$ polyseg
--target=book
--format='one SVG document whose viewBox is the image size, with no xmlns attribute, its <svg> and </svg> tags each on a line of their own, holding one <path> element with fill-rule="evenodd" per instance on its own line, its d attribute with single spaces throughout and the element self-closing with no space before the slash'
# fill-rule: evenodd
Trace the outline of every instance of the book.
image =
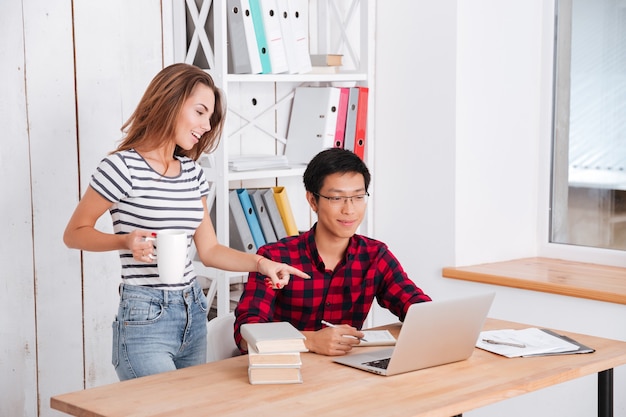
<svg viewBox="0 0 626 417">
<path fill-rule="evenodd" d="M 289 322 L 266 322 L 264 323 L 246 323 L 242 325 L 240 329 L 241 335 L 246 341 L 248 345 L 253 347 L 258 353 L 304 352 L 308 350 L 304 344 L 305 336 L 299 331 Z"/>
<path fill-rule="evenodd" d="M 295 219 L 288 197 L 286 188 L 282 186 L 278 186 L 276 187 L 272 187 L 274 199 L 284 226 L 286 232 L 288 236 L 295 236 L 299 234 Z"/>
<path fill-rule="evenodd" d="M 301 366 L 302 364 L 300 352 L 265 353 L 260 353 L 255 349 L 253 345 L 248 345 L 248 360 L 249 366 L 260 367 L 292 367 Z"/>
<path fill-rule="evenodd" d="M 530 328 L 520 330 L 506 329 L 485 331 L 481 332 L 475 347 L 497 354 L 511 358 L 560 354 L 587 353 L 593 352 L 593 349 L 587 347 L 569 338 L 557 334 L 547 329 Z"/>
<path fill-rule="evenodd" d="M 342 66 L 342 61 L 343 55 L 339 54 L 310 54 L 311 66 Z"/>
<path fill-rule="evenodd" d="M 249 380 L 251 384 L 279 384 L 302 383 L 301 367 L 258 367 L 250 366 L 248 369 Z"/>
</svg>

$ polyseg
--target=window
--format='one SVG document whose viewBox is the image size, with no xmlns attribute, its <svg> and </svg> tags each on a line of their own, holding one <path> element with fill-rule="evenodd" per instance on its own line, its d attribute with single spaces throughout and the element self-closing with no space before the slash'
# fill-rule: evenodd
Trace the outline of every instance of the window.
<svg viewBox="0 0 626 417">
<path fill-rule="evenodd" d="M 556 45 L 553 172 L 551 206 L 551 242 L 575 245 L 626 250 L 626 0 L 557 0 Z"/>
</svg>

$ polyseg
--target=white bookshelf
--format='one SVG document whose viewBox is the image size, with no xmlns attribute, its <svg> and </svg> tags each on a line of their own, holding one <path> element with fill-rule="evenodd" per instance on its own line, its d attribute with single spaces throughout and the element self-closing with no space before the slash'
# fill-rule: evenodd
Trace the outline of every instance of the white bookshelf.
<svg viewBox="0 0 626 417">
<path fill-rule="evenodd" d="M 174 58 L 176 62 L 185 62 L 198 65 L 210 73 L 225 95 L 228 107 L 225 130 L 219 146 L 210 159 L 213 163 L 204 170 L 215 188 L 216 220 L 215 228 L 219 242 L 227 245 L 229 241 L 228 189 L 269 187 L 279 185 L 286 186 L 299 230 L 308 230 L 316 220 L 305 201 L 302 177 L 305 167 L 301 165 L 286 169 L 233 172 L 228 170 L 228 159 L 236 155 L 269 154 L 275 155 L 284 153 L 291 107 L 295 88 L 306 85 L 318 85 L 323 86 L 349 82 L 369 87 L 369 111 L 365 160 L 369 167 L 373 166 L 373 117 L 373 92 L 375 0 L 308 0 L 309 39 L 310 53 L 338 53 L 344 55 L 342 72 L 335 74 L 229 74 L 228 66 L 226 1 L 199 0 L 173 1 Z M 197 274 L 208 276 L 216 285 L 218 316 L 230 311 L 230 283 L 246 277 L 240 273 L 231 273 L 204 266 L 196 262 Z M 373 214 L 371 206 L 359 233 L 371 234 Z"/>
</svg>

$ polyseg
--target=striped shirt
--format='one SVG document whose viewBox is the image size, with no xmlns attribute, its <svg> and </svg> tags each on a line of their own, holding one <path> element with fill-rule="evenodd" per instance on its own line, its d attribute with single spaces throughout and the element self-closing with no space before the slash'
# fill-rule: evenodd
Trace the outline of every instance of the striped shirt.
<svg viewBox="0 0 626 417">
<path fill-rule="evenodd" d="M 113 204 L 110 210 L 115 234 L 127 234 L 136 229 L 142 229 L 156 232 L 167 229 L 187 230 L 189 249 L 195 231 L 203 219 L 204 211 L 201 198 L 208 194 L 209 187 L 202 168 L 192 159 L 185 157 L 175 157 L 180 161 L 181 167 L 180 175 L 174 177 L 164 176 L 153 170 L 147 162 L 133 149 L 112 154 L 103 159 L 91 179 L 90 186 L 103 197 Z M 139 262 L 134 259 L 131 251 L 125 249 L 119 251 L 121 263 L 121 277 L 124 283 L 173 290 L 183 289 L 195 279 L 193 264 L 188 255 L 183 279 L 180 284 L 164 284 L 159 279 L 156 261 L 152 263 Z"/>
<path fill-rule="evenodd" d="M 322 328 L 321 320 L 339 324 L 348 324 L 358 329 L 362 328 L 374 300 L 403 321 L 410 304 L 431 300 L 407 275 L 397 259 L 382 242 L 358 234 L 351 237 L 344 257 L 333 270 L 327 270 L 315 245 L 315 227 L 300 236 L 288 237 L 260 248 L 258 254 L 275 261 L 288 264 L 308 274 L 312 279 L 303 279 L 292 276 L 288 285 L 280 290 L 267 289 L 264 276 L 253 271 L 249 276 L 244 291 L 236 308 L 235 337 L 238 346 L 241 342 L 240 325 L 246 323 L 280 321 L 287 321 L 302 331 L 316 331 Z"/>
</svg>

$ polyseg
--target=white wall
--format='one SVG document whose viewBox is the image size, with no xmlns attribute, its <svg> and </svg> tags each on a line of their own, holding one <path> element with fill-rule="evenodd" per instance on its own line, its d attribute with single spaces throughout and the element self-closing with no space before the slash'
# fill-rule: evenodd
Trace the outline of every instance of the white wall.
<svg viewBox="0 0 626 417">
<path fill-rule="evenodd" d="M 375 237 L 387 242 L 417 283 L 435 298 L 489 288 L 498 292 L 491 316 L 626 340 L 625 306 L 442 279 L 441 267 L 542 254 L 563 254 L 563 250 L 545 244 L 549 157 L 549 53 L 546 42 L 550 0 L 400 0 L 393 3 L 377 1 L 376 58 L 374 195 Z M 0 416 L 60 416 L 48 408 L 50 395 L 116 381 L 110 362 L 110 326 L 116 307 L 119 262 L 114 254 L 84 254 L 82 270 L 80 253 L 63 247 L 61 233 L 98 160 L 116 144 L 121 126 L 155 72 L 169 61 L 170 43 L 161 44 L 161 36 L 168 37 L 168 21 L 162 34 L 160 8 L 169 9 L 170 1 L 151 0 L 84 2 L 56 0 L 0 1 L 0 98 L 0 120 L 4 133 L 0 150 L 1 220 L 10 239 L 0 241 L 0 358 Z M 595 414 L 595 377 L 590 377 L 465 413 L 469 416 L 586 416 Z M 612 257 L 603 252 L 577 250 L 564 255 L 601 263 Z M 626 392 L 626 366 L 616 370 L 615 393 Z M 616 394 L 616 416 L 626 417 L 626 398 Z"/>
<path fill-rule="evenodd" d="M 551 34 L 553 19 L 553 1 L 537 0 L 516 0 L 412 1 L 406 0 L 390 6 L 379 1 L 377 17 L 376 164 L 373 170 L 376 192 L 374 197 L 376 237 L 387 242 L 416 282 L 428 293 L 437 298 L 474 291 L 495 290 L 497 294 L 490 316 L 499 318 L 618 339 L 626 341 L 626 306 L 522 290 L 450 280 L 441 277 L 441 267 L 474 264 L 528 256 L 551 256 L 592 262 L 624 265 L 624 254 L 547 244 L 550 154 Z M 463 414 L 467 416 L 564 416 L 585 417 L 596 414 L 596 376 L 590 376 Z M 615 370 L 615 416 L 626 416 L 626 398 L 618 393 L 626 392 L 626 366 Z"/>
<path fill-rule="evenodd" d="M 130 113 L 153 75 L 163 66 L 164 57 L 172 51 L 162 45 L 161 0 L 111 0 L 104 2 L 72 2 L 68 0 L 25 0 L 0 2 L 0 117 L 3 128 L 0 151 L 0 185 L 3 197 L 0 206 L 0 216 L 7 238 L 0 243 L 1 292 L 0 301 L 0 416 L 43 416 L 62 415 L 49 409 L 49 396 L 117 381 L 111 365 L 111 323 L 116 312 L 119 263 L 116 254 L 84 254 L 66 248 L 62 242 L 63 230 L 98 161 L 113 148 L 121 135 L 119 128 Z"/>
</svg>

